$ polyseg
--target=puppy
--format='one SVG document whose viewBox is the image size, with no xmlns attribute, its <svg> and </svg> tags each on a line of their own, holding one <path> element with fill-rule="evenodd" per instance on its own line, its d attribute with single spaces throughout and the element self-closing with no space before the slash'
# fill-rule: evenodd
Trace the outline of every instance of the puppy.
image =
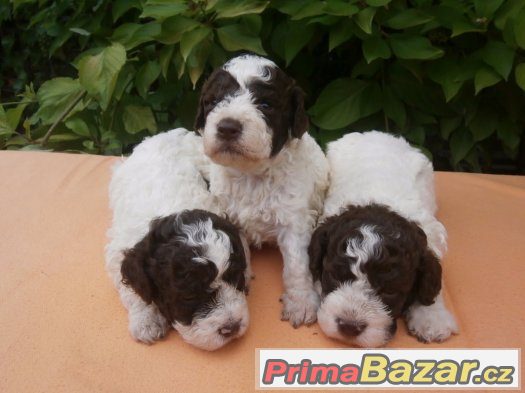
<svg viewBox="0 0 525 393">
<path fill-rule="evenodd" d="M 240 226 L 251 244 L 259 246 L 263 243 L 277 243 L 283 256 L 284 264 L 283 277 L 285 292 L 281 298 L 283 303 L 282 320 L 289 320 L 294 327 L 315 321 L 320 299 L 313 287 L 313 282 L 308 267 L 308 245 L 318 216 L 322 208 L 322 203 L 328 183 L 328 165 L 321 149 L 307 132 L 308 118 L 304 108 L 304 94 L 294 81 L 269 60 L 256 56 L 246 55 L 232 59 L 221 68 L 213 72 L 203 87 L 196 119 L 195 128 L 203 137 L 204 152 L 213 162 L 210 171 L 210 190 L 217 198 L 220 206 L 234 223 Z"/>
<path fill-rule="evenodd" d="M 442 341 L 458 331 L 455 320 L 444 304 L 441 294 L 442 273 L 440 259 L 446 250 L 446 230 L 435 217 L 436 206 L 433 188 L 433 168 L 428 159 L 404 140 L 384 133 L 373 131 L 365 133 L 351 133 L 328 145 L 327 157 L 329 162 L 331 181 L 324 207 L 322 222 L 313 234 L 309 250 L 311 270 L 322 297 L 318 320 L 321 328 L 328 336 L 364 347 L 376 347 L 386 344 L 396 331 L 396 318 L 405 314 L 409 331 L 423 342 Z"/>
<path fill-rule="evenodd" d="M 248 324 L 248 313 L 245 292 L 250 275 L 249 254 L 247 243 L 230 223 L 214 214 L 221 212 L 215 199 L 210 193 L 205 180 L 210 163 L 203 153 L 200 137 L 183 129 L 177 129 L 147 139 L 137 146 L 130 157 L 116 166 L 110 184 L 110 204 L 113 211 L 112 226 L 108 233 L 110 240 L 106 248 L 106 267 L 129 315 L 129 330 L 136 340 L 146 343 L 151 343 L 163 337 L 171 326 L 177 330 L 187 342 L 200 348 L 214 350 L 244 333 Z M 162 217 L 150 224 L 157 217 Z"/>
</svg>

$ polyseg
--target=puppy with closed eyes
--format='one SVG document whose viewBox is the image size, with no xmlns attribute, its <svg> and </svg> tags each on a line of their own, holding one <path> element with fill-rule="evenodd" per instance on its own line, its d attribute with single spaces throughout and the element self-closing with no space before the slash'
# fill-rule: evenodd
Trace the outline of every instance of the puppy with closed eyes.
<svg viewBox="0 0 525 393">
<path fill-rule="evenodd" d="M 106 248 L 106 268 L 128 312 L 130 334 L 137 340 L 149 344 L 162 338 L 172 326 L 189 343 L 205 350 L 215 350 L 244 333 L 249 322 L 246 293 L 250 275 L 250 257 L 247 242 L 230 222 L 216 215 L 221 213 L 214 196 L 208 191 L 207 179 L 210 162 L 202 152 L 201 137 L 184 129 L 176 129 L 147 139 L 137 146 L 129 157 L 115 166 L 110 185 L 110 203 L 113 213 L 112 225 L 108 233 L 110 240 Z"/>
<path fill-rule="evenodd" d="M 148 234 L 132 248 L 125 251 L 121 267 L 122 282 L 139 295 L 146 304 L 152 304 L 156 306 L 162 318 L 183 336 L 186 341 L 198 347 L 209 350 L 217 349 L 233 339 L 244 334 L 248 324 L 248 309 L 245 295 L 248 291 L 249 271 L 247 264 L 247 251 L 244 247 L 238 231 L 230 222 L 212 213 L 201 210 L 187 210 L 180 213 L 153 220 Z"/>
<path fill-rule="evenodd" d="M 429 160 L 404 140 L 381 132 L 373 131 L 365 133 L 351 133 L 328 145 L 327 157 L 329 162 L 331 182 L 325 203 L 323 217 L 314 233 L 309 247 L 310 267 L 322 299 L 318 315 L 319 326 L 328 336 L 363 347 L 375 347 L 385 345 L 396 331 L 396 318 L 405 316 L 410 333 L 423 342 L 442 341 L 459 331 L 454 318 L 445 307 L 441 293 L 442 275 L 440 260 L 446 250 L 446 230 L 435 217 L 436 206 L 433 188 L 433 168 Z"/>
</svg>

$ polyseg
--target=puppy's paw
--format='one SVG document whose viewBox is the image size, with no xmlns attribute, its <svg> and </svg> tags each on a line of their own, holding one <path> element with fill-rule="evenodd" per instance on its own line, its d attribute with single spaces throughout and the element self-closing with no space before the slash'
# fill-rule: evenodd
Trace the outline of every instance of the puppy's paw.
<svg viewBox="0 0 525 393">
<path fill-rule="evenodd" d="M 407 324 L 410 334 L 414 335 L 418 340 L 426 343 L 433 342 L 442 342 L 449 338 L 452 334 L 457 334 L 459 330 L 454 317 L 448 310 L 443 307 L 423 306 L 419 305 L 410 309 L 407 315 Z"/>
<path fill-rule="evenodd" d="M 317 313 L 320 303 L 320 299 L 317 293 L 313 290 L 293 290 L 284 293 L 280 299 L 283 304 L 283 308 L 281 316 L 281 320 L 285 321 L 289 321 L 292 326 L 296 328 L 302 324 L 308 325 L 314 323 L 317 318 Z"/>
<path fill-rule="evenodd" d="M 166 320 L 155 307 L 150 305 L 141 310 L 133 312 L 129 314 L 129 330 L 134 339 L 147 344 L 151 344 L 165 336 L 168 330 L 168 324 Z"/>
</svg>

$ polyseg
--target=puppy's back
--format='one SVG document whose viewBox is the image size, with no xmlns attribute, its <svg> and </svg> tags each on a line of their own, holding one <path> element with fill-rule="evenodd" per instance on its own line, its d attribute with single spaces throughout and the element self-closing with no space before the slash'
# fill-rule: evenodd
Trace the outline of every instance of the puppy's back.
<svg viewBox="0 0 525 393">
<path fill-rule="evenodd" d="M 110 254 L 119 253 L 120 250 L 132 247 L 148 230 L 150 221 L 155 218 L 164 216 L 187 209 L 203 209 L 218 213 L 218 209 L 204 179 L 209 171 L 209 161 L 203 153 L 201 137 L 194 133 L 180 128 L 148 138 L 138 145 L 130 156 L 115 165 L 109 189 L 110 205 L 113 212 L 112 226 L 108 233 L 110 241 L 106 251 Z M 107 259 L 112 259 L 107 253 Z"/>
<path fill-rule="evenodd" d="M 331 183 L 325 205 L 324 216 L 330 216 L 338 213 L 348 204 L 363 205 L 374 203 L 384 204 L 392 208 L 405 216 L 413 217 L 413 213 L 422 209 L 433 215 L 436 208 L 434 199 L 433 182 L 433 170 L 431 162 L 417 149 L 412 147 L 403 138 L 376 131 L 372 131 L 364 133 L 351 133 L 328 145 L 327 157 L 329 162 Z"/>
</svg>

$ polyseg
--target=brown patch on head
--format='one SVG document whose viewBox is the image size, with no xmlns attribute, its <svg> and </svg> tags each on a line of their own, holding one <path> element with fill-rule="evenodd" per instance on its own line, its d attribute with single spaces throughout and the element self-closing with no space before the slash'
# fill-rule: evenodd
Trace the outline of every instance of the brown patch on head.
<svg viewBox="0 0 525 393">
<path fill-rule="evenodd" d="M 426 236 L 417 224 L 402 217 L 385 206 L 373 204 L 365 206 L 349 206 L 343 213 L 329 218 L 315 230 L 309 247 L 310 269 L 314 278 L 320 280 L 324 296 L 346 282 L 353 282 L 356 278 L 351 269 L 356 260 L 347 255 L 346 250 L 349 239 L 356 239 L 358 244 L 363 238 L 360 228 L 371 225 L 380 240 L 375 246 L 374 252 L 359 268 L 366 276 L 368 281 L 382 301 L 389 309 L 392 316 L 397 318 L 414 300 L 426 305 L 432 304 L 441 289 L 441 267 L 438 260 L 428 248 Z"/>
<path fill-rule="evenodd" d="M 272 156 L 278 153 L 291 137 L 300 138 L 308 128 L 309 122 L 304 106 L 304 92 L 296 85 L 295 81 L 278 68 L 270 67 L 268 71 L 270 75 L 269 81 L 264 81 L 256 79 L 247 86 L 253 96 L 255 104 L 264 116 L 266 122 L 273 133 L 272 138 Z"/>
<path fill-rule="evenodd" d="M 206 123 L 206 118 L 208 114 L 215 106 L 219 102 L 226 96 L 234 93 L 240 86 L 234 77 L 228 72 L 222 69 L 216 69 L 210 76 L 203 86 L 199 102 L 198 109 L 194 126 L 195 130 L 200 130 L 204 128 Z"/>
<path fill-rule="evenodd" d="M 204 250 L 207 244 L 190 245 L 185 240 L 187 236 L 180 224 L 189 225 L 205 222 L 211 219 L 214 230 L 222 230 L 229 238 L 232 249 L 227 268 L 222 277 L 223 281 L 236 287 L 240 291 L 244 291 L 246 286 L 244 274 L 247 266 L 243 245 L 237 229 L 226 220 L 212 213 L 201 210 L 190 210 L 151 221 L 149 233 L 131 249 L 126 251 L 121 267 L 122 282 L 133 289 L 146 303 L 155 303 L 165 318 L 172 323 L 176 321 L 182 324 L 190 324 L 195 315 L 203 315 L 214 307 L 214 302 L 218 288 L 211 286 L 218 274 L 218 269 L 214 262 L 206 259 Z M 200 260 L 196 261 L 197 256 Z"/>
</svg>

